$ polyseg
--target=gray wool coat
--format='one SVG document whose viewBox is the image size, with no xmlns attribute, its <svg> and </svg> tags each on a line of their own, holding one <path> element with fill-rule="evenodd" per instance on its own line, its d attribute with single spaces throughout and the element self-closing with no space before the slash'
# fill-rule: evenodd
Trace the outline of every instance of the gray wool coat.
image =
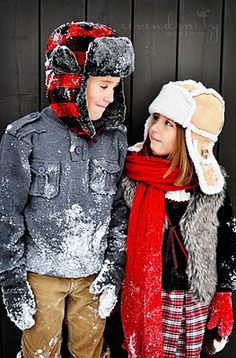
<svg viewBox="0 0 236 358">
<path fill-rule="evenodd" d="M 126 217 L 126 207 L 121 195 L 120 183 L 127 147 L 125 126 L 121 125 L 103 131 L 94 144 L 90 144 L 83 138 L 70 131 L 64 123 L 56 117 L 51 108 L 47 107 L 40 113 L 32 113 L 16 121 L 8 126 L 1 143 L 0 172 L 1 185 L 0 198 L 0 230 L 1 234 L 0 273 L 3 281 L 9 272 L 16 272 L 20 276 L 24 276 L 27 270 L 41 274 L 72 278 L 79 277 L 84 277 L 100 271 L 105 258 L 122 265 L 125 259 Z"/>
</svg>

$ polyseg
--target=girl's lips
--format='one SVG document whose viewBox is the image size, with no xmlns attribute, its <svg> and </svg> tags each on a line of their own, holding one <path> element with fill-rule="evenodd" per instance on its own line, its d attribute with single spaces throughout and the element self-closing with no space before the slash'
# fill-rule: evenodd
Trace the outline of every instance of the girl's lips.
<svg viewBox="0 0 236 358">
<path fill-rule="evenodd" d="M 155 138 L 151 137 L 151 140 L 154 141 L 161 143 L 161 141 Z"/>
</svg>

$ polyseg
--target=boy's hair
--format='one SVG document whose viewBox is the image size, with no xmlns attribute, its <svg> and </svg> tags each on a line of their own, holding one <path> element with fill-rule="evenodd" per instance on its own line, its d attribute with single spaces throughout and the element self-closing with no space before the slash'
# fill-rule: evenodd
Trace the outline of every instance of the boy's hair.
<svg viewBox="0 0 236 358">
<path fill-rule="evenodd" d="M 176 136 L 176 140 L 173 152 L 165 158 L 172 162 L 170 167 L 166 172 L 164 177 L 166 177 L 176 168 L 180 168 L 180 173 L 177 179 L 175 184 L 178 186 L 193 184 L 197 184 L 197 178 L 194 167 L 193 163 L 188 153 L 185 137 L 185 130 L 183 127 L 176 123 L 176 130 L 177 128 Z M 142 155 L 155 156 L 152 152 L 150 146 L 150 140 L 148 135 L 145 141 L 142 149 L 139 153 Z M 153 125 L 151 124 L 150 128 Z"/>
</svg>

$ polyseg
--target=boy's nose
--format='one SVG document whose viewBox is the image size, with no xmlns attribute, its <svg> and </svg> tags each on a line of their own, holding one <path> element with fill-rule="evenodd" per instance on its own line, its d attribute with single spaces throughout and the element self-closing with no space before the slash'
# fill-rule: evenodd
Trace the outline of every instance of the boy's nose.
<svg viewBox="0 0 236 358">
<path fill-rule="evenodd" d="M 114 92 L 112 91 L 108 93 L 105 95 L 105 96 L 104 100 L 109 103 L 110 103 L 114 101 Z"/>
</svg>

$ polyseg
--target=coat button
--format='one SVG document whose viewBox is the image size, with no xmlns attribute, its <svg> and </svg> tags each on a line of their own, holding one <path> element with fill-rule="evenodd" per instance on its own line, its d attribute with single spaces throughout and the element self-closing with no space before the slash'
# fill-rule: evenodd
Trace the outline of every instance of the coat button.
<svg viewBox="0 0 236 358">
<path fill-rule="evenodd" d="M 112 171 L 113 169 L 113 165 L 109 163 L 108 165 L 107 163 L 107 169 L 108 171 Z"/>
<path fill-rule="evenodd" d="M 46 170 L 47 169 L 43 166 L 39 166 L 38 169 L 38 173 L 40 174 L 44 174 Z"/>
<path fill-rule="evenodd" d="M 81 145 L 80 147 L 79 145 L 75 147 L 75 153 L 78 155 L 80 155 L 82 151 Z"/>
</svg>

